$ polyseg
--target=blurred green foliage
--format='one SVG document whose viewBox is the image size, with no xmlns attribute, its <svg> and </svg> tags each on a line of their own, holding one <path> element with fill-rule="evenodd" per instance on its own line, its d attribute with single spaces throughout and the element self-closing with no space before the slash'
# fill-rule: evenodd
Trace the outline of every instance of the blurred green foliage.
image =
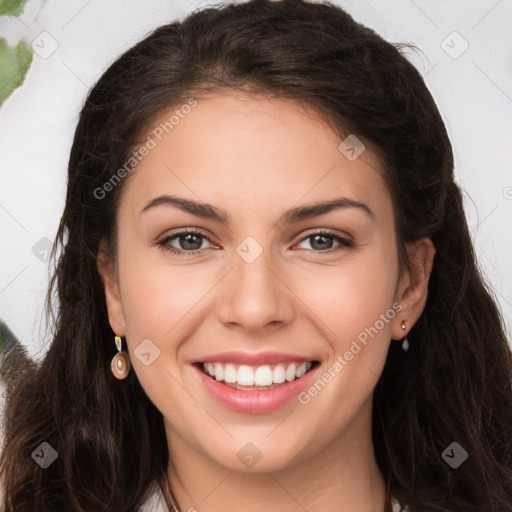
<svg viewBox="0 0 512 512">
<path fill-rule="evenodd" d="M 9 47 L 5 39 L 0 39 L 0 105 L 4 102 L 7 97 L 18 87 L 22 84 L 32 61 L 32 50 L 21 40 L 14 49 Z"/>
<path fill-rule="evenodd" d="M 0 39 L 0 106 L 12 92 L 23 83 L 26 74 L 32 61 L 32 49 L 21 40 L 14 49 L 9 47 L 5 39 Z M 0 15 L 15 16 L 20 16 L 24 11 L 26 0 L 0 0 Z"/>
<path fill-rule="evenodd" d="M 27 0 L 0 0 L 0 15 L 6 15 L 17 16 L 21 15 L 24 9 Z"/>
</svg>

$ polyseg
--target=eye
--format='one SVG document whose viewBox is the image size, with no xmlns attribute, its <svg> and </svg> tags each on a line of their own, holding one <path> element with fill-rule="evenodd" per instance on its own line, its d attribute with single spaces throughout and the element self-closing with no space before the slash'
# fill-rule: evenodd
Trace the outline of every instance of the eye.
<svg viewBox="0 0 512 512">
<path fill-rule="evenodd" d="M 203 244 L 204 240 L 211 241 L 207 236 L 198 231 L 190 230 L 182 230 L 166 237 L 156 244 L 173 254 L 182 255 L 186 254 L 191 255 L 195 255 L 203 250 Z M 303 238 L 300 243 L 310 240 L 310 244 L 314 252 L 326 252 L 330 253 L 355 247 L 355 243 L 350 239 L 341 236 L 329 231 L 317 231 Z M 340 244 L 333 249 L 333 240 Z M 178 247 L 172 244 L 177 242 Z M 307 249 L 301 248 L 301 250 L 311 250 Z"/>
<path fill-rule="evenodd" d="M 196 254 L 200 252 L 205 239 L 211 242 L 210 239 L 200 232 L 191 230 L 183 230 L 166 237 L 156 244 L 174 254 Z M 170 244 L 175 241 L 179 246 L 178 248 Z"/>
<path fill-rule="evenodd" d="M 310 240 L 310 244 L 313 248 L 314 252 L 333 252 L 345 249 L 349 249 L 355 247 L 354 243 L 351 239 L 343 237 L 329 231 L 320 231 L 311 234 L 302 239 L 300 243 Z M 332 249 L 333 240 L 338 241 L 339 246 Z"/>
</svg>

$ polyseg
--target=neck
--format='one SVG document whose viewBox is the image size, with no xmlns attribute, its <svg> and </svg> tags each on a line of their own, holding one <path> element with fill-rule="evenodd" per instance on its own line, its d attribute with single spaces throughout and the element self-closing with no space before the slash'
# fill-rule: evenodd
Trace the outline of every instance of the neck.
<svg viewBox="0 0 512 512">
<path fill-rule="evenodd" d="M 371 421 L 363 421 L 359 418 L 340 435 L 325 445 L 311 457 L 305 458 L 274 471 L 256 472 L 240 472 L 221 465 L 201 451 L 195 449 L 188 443 L 166 421 L 166 427 L 170 457 L 168 468 L 168 477 L 174 497 L 181 511 L 216 512 L 225 512 L 227 502 L 230 510 L 249 512 L 261 511 L 263 505 L 267 509 L 294 512 L 305 510 L 314 510 L 318 512 L 381 512 L 385 510 L 386 492 L 384 480 L 375 460 L 371 435 Z"/>
</svg>

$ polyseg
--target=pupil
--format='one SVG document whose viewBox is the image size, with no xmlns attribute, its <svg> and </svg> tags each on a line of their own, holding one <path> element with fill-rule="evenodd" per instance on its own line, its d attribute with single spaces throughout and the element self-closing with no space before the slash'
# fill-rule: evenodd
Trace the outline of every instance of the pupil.
<svg viewBox="0 0 512 512">
<path fill-rule="evenodd" d="M 197 239 L 201 238 L 198 235 L 192 234 L 187 234 L 183 236 L 182 235 L 182 240 L 184 240 L 184 244 L 181 246 L 185 249 L 189 249 L 194 250 L 200 248 L 201 244 L 201 243 L 200 239 L 198 244 Z M 194 243 L 198 246 L 194 247 L 187 246 L 187 244 L 191 244 L 194 245 Z M 193 238 L 197 240 L 194 242 Z"/>
<path fill-rule="evenodd" d="M 329 237 L 322 235 L 315 235 L 313 238 L 313 242 L 312 246 L 314 247 L 314 244 L 319 241 L 320 241 L 320 247 L 316 247 L 319 249 L 329 249 L 332 244 L 332 239 Z M 322 240 L 324 244 L 327 243 L 327 247 L 322 247 Z M 328 242 L 325 241 L 327 240 Z"/>
</svg>

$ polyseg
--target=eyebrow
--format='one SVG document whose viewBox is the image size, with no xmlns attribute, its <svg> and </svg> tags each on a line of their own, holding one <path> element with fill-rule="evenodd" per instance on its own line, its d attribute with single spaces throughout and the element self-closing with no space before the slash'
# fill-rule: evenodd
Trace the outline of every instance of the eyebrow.
<svg viewBox="0 0 512 512">
<path fill-rule="evenodd" d="M 336 199 L 316 203 L 300 207 L 295 207 L 284 212 L 279 219 L 279 223 L 292 224 L 327 213 L 334 210 L 339 209 L 355 208 L 364 212 L 373 220 L 375 220 L 375 213 L 365 204 L 345 197 L 335 198 Z M 182 210 L 196 216 L 217 221 L 223 224 L 228 224 L 232 221 L 230 215 L 225 211 L 221 210 L 210 204 L 170 195 L 161 195 L 148 202 L 141 212 L 141 214 L 153 208 L 163 205 L 172 205 L 176 206 Z"/>
</svg>

